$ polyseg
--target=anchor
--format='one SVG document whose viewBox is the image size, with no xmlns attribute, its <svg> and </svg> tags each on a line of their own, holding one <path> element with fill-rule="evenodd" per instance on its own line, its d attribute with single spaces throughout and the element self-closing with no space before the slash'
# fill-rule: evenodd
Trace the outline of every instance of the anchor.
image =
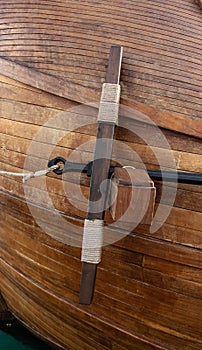
<svg viewBox="0 0 202 350">
<path fill-rule="evenodd" d="M 119 86 L 122 55 L 122 47 L 118 46 L 112 46 L 110 50 L 109 60 L 106 75 L 106 79 L 103 85 L 98 117 L 98 123 L 96 141 L 94 153 L 94 160 L 87 164 L 67 162 L 63 157 L 57 157 L 49 161 L 48 166 L 61 165 L 53 171 L 58 175 L 71 171 L 84 172 L 91 177 L 87 216 L 84 223 L 84 228 L 82 248 L 82 273 L 81 278 L 79 303 L 88 305 L 92 303 L 94 292 L 97 268 L 98 264 L 101 260 L 104 220 L 109 190 L 109 178 L 113 177 L 116 184 L 126 186 L 129 192 L 131 187 L 135 187 L 136 191 L 138 197 L 145 201 L 149 201 L 148 210 L 145 217 L 145 223 L 151 222 L 155 198 L 155 188 L 152 180 L 163 181 L 171 181 L 200 185 L 202 184 L 202 175 L 197 173 L 178 172 L 154 170 L 149 170 L 142 172 L 142 170 L 134 169 L 132 176 L 132 182 L 128 180 L 127 175 L 122 167 L 111 166 L 113 140 L 116 126 L 118 125 L 118 117 L 120 93 L 120 84 Z M 125 207 L 121 208 L 118 214 L 119 203 L 117 202 L 111 209 L 112 218 L 116 218 L 124 212 Z M 119 192 L 118 201 L 122 202 L 123 192 Z M 141 180 L 142 176 L 145 180 L 146 185 L 141 186 Z M 102 183 L 102 195 L 100 189 Z"/>
</svg>

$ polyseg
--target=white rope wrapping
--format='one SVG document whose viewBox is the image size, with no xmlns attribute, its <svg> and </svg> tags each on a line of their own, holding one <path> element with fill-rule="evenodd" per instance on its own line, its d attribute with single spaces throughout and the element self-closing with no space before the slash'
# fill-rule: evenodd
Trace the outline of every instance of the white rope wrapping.
<svg viewBox="0 0 202 350">
<path fill-rule="evenodd" d="M 196 4 L 197 2 L 202 9 L 202 0 L 195 0 Z"/>
<path fill-rule="evenodd" d="M 114 124 L 118 125 L 118 114 L 119 110 L 120 90 L 120 85 L 118 84 L 104 83 L 102 87 L 102 91 L 99 110 L 98 117 L 98 121 L 116 123 Z"/>
<path fill-rule="evenodd" d="M 81 261 L 85 262 L 90 263 L 98 264 L 101 260 L 101 256 L 103 241 L 103 228 L 104 224 L 103 220 L 91 220 L 85 219 L 84 226 L 84 230 L 82 246 L 82 250 Z"/>
</svg>

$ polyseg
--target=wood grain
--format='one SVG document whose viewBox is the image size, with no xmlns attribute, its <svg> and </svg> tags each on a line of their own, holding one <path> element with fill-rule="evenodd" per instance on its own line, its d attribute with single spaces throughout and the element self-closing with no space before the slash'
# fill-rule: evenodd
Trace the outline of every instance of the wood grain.
<svg viewBox="0 0 202 350">
<path fill-rule="evenodd" d="M 200 120 L 201 116 L 201 33 L 200 29 L 201 17 L 200 9 L 191 0 L 186 3 L 182 0 L 178 1 L 179 12 L 175 12 L 176 3 L 157 4 L 147 1 L 134 3 L 130 1 L 123 5 L 120 1 L 115 5 L 109 7 L 106 1 L 101 3 L 87 0 L 84 4 L 73 1 L 67 2 L 61 1 L 56 8 L 51 0 L 35 5 L 25 1 L 10 1 L 6 4 L 1 4 L 0 8 L 4 20 L 1 25 L 1 70 L 3 74 L 20 81 L 75 101 L 85 103 L 99 100 L 99 86 L 104 80 L 107 53 L 111 44 L 124 45 L 123 73 L 122 94 L 124 103 L 130 100 L 138 104 L 153 107 L 160 117 L 156 121 L 155 113 L 150 113 L 149 117 L 162 126 L 162 120 L 168 125 L 168 118 L 166 114 L 176 120 L 176 130 L 193 133 L 194 117 Z M 196 119 L 195 133 L 199 128 L 199 123 Z M 184 120 L 183 127 L 176 119 Z M 191 119 L 192 129 L 188 120 Z M 143 111 L 147 115 L 147 108 Z M 186 20 L 187 26 L 183 26 Z"/>
<path fill-rule="evenodd" d="M 162 169 L 167 168 L 171 152 L 179 170 L 201 172 L 201 137 L 202 133 L 201 114 L 201 10 L 193 0 L 185 1 L 112 1 L 79 1 L 48 0 L 35 2 L 25 0 L 0 2 L 1 23 L 0 60 L 1 65 L 0 90 L 0 170 L 23 171 L 25 159 L 30 158 L 30 168 L 35 171 L 46 166 L 49 159 L 59 155 L 68 158 L 74 153 L 76 161 L 87 163 L 93 159 L 93 149 L 96 136 L 96 122 L 101 84 L 104 80 L 108 53 L 110 45 L 124 45 L 121 107 L 113 151 L 113 162 L 142 168 L 159 169 L 158 154 Z M 98 265 L 93 305 L 78 305 L 80 287 L 81 265 L 80 258 L 84 219 L 86 215 L 90 184 L 90 179 L 84 174 L 69 173 L 63 179 L 52 173 L 45 178 L 31 179 L 24 189 L 21 179 L 8 176 L 0 177 L 0 292 L 12 313 L 34 333 L 58 349 L 85 350 L 200 350 L 202 342 L 201 334 L 202 282 L 201 276 L 202 262 L 201 210 L 202 192 L 201 186 L 178 184 L 174 203 L 166 222 L 155 232 L 151 233 L 149 225 L 140 224 L 127 235 L 121 235 L 120 228 L 110 226 L 113 221 L 108 209 L 105 214 L 106 228 L 106 238 L 114 235 L 120 239 L 103 247 L 102 262 Z M 166 196 L 162 199 L 162 182 L 154 182 L 157 190 L 155 212 L 160 205 L 167 211 L 174 184 L 165 183 Z M 160 141 L 162 132 L 171 148 Z M 85 125 L 75 128 L 79 120 Z"/>
<path fill-rule="evenodd" d="M 90 186 L 90 190 L 88 206 L 87 219 L 90 220 L 104 220 L 107 202 L 109 187 L 108 179 L 113 147 L 113 140 L 116 126 L 114 123 L 102 122 L 98 122 L 98 124 L 93 162 L 92 172 Z M 80 291 L 79 303 L 87 305 L 91 304 L 93 298 L 96 275 L 97 265 L 95 264 L 84 261 L 82 264 L 82 271 Z M 110 50 L 109 59 L 106 74 L 105 82 L 112 84 L 119 84 L 120 80 L 121 65 L 122 59 L 122 46 L 112 46 Z M 101 192 L 101 186 L 105 181 L 102 194 Z"/>
</svg>

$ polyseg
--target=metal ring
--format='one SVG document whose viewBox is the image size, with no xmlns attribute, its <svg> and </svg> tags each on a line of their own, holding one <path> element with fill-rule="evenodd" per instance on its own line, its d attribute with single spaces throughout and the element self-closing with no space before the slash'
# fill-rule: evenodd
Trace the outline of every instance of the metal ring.
<svg viewBox="0 0 202 350">
<path fill-rule="evenodd" d="M 53 165 L 58 165 L 58 163 L 63 163 L 64 167 L 66 162 L 66 161 L 63 157 L 59 156 L 53 159 L 48 162 L 48 167 L 55 166 Z M 60 168 L 53 170 L 54 173 L 58 175 L 64 174 L 63 173 L 63 167 L 62 169 Z"/>
</svg>

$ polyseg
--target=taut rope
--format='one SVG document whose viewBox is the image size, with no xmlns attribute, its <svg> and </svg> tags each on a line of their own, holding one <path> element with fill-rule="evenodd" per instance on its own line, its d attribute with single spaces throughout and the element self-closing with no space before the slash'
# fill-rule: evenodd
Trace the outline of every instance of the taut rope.
<svg viewBox="0 0 202 350">
<path fill-rule="evenodd" d="M 54 171 L 56 169 L 60 167 L 58 165 L 54 165 L 46 169 L 37 171 L 35 172 L 21 173 L 5 171 L 0 171 L 0 175 L 4 175 L 17 177 L 21 177 L 23 178 L 22 181 L 24 183 L 28 180 L 32 178 L 37 177 L 43 176 L 49 173 Z"/>
<path fill-rule="evenodd" d="M 200 5 L 199 6 L 201 7 L 202 10 L 202 0 L 195 0 L 196 3 Z"/>
</svg>

